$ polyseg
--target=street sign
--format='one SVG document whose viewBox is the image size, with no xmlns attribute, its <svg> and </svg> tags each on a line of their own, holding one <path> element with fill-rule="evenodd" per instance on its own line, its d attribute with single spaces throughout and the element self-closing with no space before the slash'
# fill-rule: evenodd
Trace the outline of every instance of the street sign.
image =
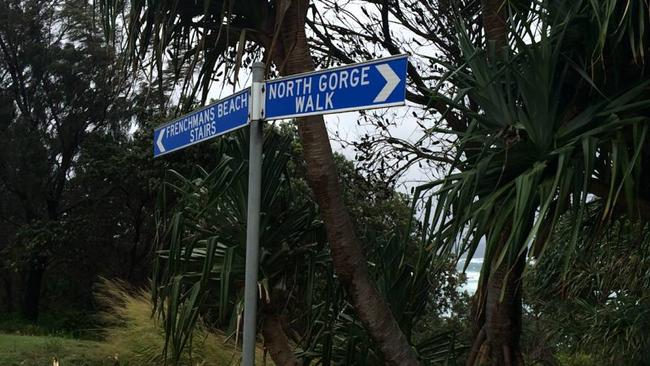
<svg viewBox="0 0 650 366">
<path fill-rule="evenodd" d="M 226 133 L 248 124 L 250 87 L 237 93 L 178 118 L 164 125 L 157 127 L 154 131 L 154 158 L 192 145 Z"/>
<path fill-rule="evenodd" d="M 405 100 L 407 61 L 408 55 L 400 55 L 392 57 L 319 71 L 293 75 L 289 77 L 267 81 L 265 95 L 265 119 L 271 120 L 358 110 L 403 105 Z"/>
</svg>

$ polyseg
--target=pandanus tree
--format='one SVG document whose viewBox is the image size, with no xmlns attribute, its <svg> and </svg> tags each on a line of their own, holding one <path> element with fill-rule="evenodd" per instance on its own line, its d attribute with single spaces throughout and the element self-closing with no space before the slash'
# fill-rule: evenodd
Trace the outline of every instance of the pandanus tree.
<svg viewBox="0 0 650 366">
<path fill-rule="evenodd" d="M 236 335 L 242 313 L 246 232 L 247 140 L 243 132 L 237 132 L 235 136 L 223 139 L 214 145 L 213 153 L 220 157 L 212 170 L 206 171 L 199 167 L 194 174 L 188 173 L 188 178 L 172 170 L 162 192 L 158 228 L 160 235 L 158 239 L 159 250 L 154 269 L 154 298 L 157 311 L 165 315 L 166 349 L 174 362 L 178 362 L 187 343 L 191 341 L 194 327 L 201 315 L 209 316 L 212 325 L 233 330 Z M 310 309 L 316 287 L 315 280 L 329 262 L 323 252 L 324 238 L 321 222 L 317 218 L 315 205 L 288 172 L 293 157 L 291 136 L 282 136 L 270 130 L 264 141 L 263 177 L 265 182 L 262 194 L 260 286 L 259 290 L 262 301 L 261 326 L 267 348 L 276 364 L 297 364 L 284 329 L 290 329 L 285 316 L 291 314 L 298 330 L 310 321 L 310 311 L 299 314 L 301 308 Z"/>
<path fill-rule="evenodd" d="M 521 280 L 528 257 L 542 256 L 559 217 L 571 212 L 565 250 L 561 259 L 562 277 L 569 281 L 570 270 L 589 202 L 598 196 L 603 202 L 595 229 L 586 237 L 590 240 L 599 237 L 611 218 L 626 212 L 632 217 L 647 219 L 648 187 L 641 184 L 647 178 L 649 85 L 643 55 L 649 50 L 645 30 L 649 21 L 647 4 L 642 2 L 592 1 L 533 1 L 522 4 L 487 1 L 483 3 L 485 35 L 478 43 L 470 36 L 461 18 L 456 26 L 458 45 L 464 61 L 460 64 L 440 63 L 446 70 L 440 82 L 446 84 L 445 91 L 432 94 L 432 98 L 467 116 L 471 122 L 465 131 L 447 131 L 458 134 L 455 162 L 443 178 L 420 187 L 418 194 L 431 193 L 431 240 L 441 252 L 458 251 L 471 258 L 482 240 L 486 242 L 485 260 L 478 291 L 473 303 L 473 315 L 476 326 L 474 343 L 468 358 L 468 365 L 523 365 L 523 358 L 519 346 L 521 327 Z"/>
<path fill-rule="evenodd" d="M 260 286 L 261 309 L 259 316 L 264 345 L 277 365 L 304 363 L 373 365 L 382 363 L 381 355 L 363 327 L 335 277 L 322 223 L 304 182 L 304 162 L 297 156 L 301 146 L 295 142 L 294 133 L 269 128 L 265 134 L 263 172 L 264 189 L 262 196 Z M 237 340 L 241 323 L 246 233 L 246 180 L 247 134 L 239 132 L 210 144 L 210 154 L 221 158 L 207 172 L 198 166 L 195 172 L 170 171 L 161 197 L 154 279 L 154 296 L 156 308 L 164 323 L 167 359 L 177 363 L 192 341 L 193 330 L 201 317 L 212 326 L 227 330 Z M 456 360 L 466 347 L 454 332 L 416 331 L 418 321 L 429 311 L 448 312 L 449 306 L 435 302 L 433 284 L 439 284 L 439 291 L 455 292 L 456 279 L 443 271 L 432 271 L 436 263 L 433 254 L 411 228 L 410 208 L 401 196 L 370 187 L 342 157 L 337 163 L 348 180 L 344 186 L 347 201 L 362 201 L 355 206 L 359 234 L 369 242 L 368 250 L 374 269 L 371 273 L 405 333 L 414 344 L 421 359 L 431 365 Z M 403 215 L 395 217 L 382 211 L 386 206 Z"/>
<path fill-rule="evenodd" d="M 305 17 L 310 4 L 308 0 L 280 0 L 274 1 L 251 0 L 247 1 L 172 1 L 150 2 L 134 1 L 122 7 L 115 7 L 113 3 L 100 3 L 107 24 L 120 24 L 121 18 L 117 16 L 123 11 L 129 13 L 124 24 L 129 30 L 129 43 L 133 52 L 132 60 L 151 59 L 145 56 L 153 55 L 153 69 L 163 86 L 163 74 L 170 70 L 174 80 L 182 80 L 180 89 L 193 97 L 200 91 L 205 102 L 212 81 L 225 69 L 232 70 L 231 78 L 237 79 L 240 61 L 246 67 L 255 55 L 261 55 L 268 65 L 273 64 L 281 76 L 314 70 L 314 65 L 305 31 Z M 297 124 L 307 168 L 307 178 L 326 228 L 327 237 L 336 274 L 343 285 L 356 313 L 387 363 L 395 365 L 413 365 L 418 363 L 415 354 L 369 274 L 367 264 L 342 196 L 329 140 L 322 116 L 298 118 Z"/>
</svg>

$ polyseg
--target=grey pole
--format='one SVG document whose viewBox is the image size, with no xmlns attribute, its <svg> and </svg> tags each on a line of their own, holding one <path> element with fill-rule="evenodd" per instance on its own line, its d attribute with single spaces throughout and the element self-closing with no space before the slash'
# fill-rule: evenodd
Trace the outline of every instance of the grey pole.
<svg viewBox="0 0 650 366">
<path fill-rule="evenodd" d="M 264 96 L 264 78 L 265 64 L 261 62 L 255 62 L 252 67 L 251 108 L 250 137 L 248 194 L 245 278 L 244 313 L 243 328 L 243 355 L 242 366 L 254 366 L 255 362 L 256 334 L 256 318 L 258 294 L 259 238 L 261 191 L 262 156 L 263 135 L 262 131 Z"/>
</svg>

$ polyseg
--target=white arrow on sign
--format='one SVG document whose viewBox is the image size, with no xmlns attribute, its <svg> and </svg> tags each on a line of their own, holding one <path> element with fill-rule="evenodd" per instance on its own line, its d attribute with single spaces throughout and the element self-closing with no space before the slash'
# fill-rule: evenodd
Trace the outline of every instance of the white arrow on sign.
<svg viewBox="0 0 650 366">
<path fill-rule="evenodd" d="M 165 132 L 163 128 L 158 135 L 157 144 L 158 148 L 161 153 L 166 151 L 166 150 L 162 142 L 164 133 Z"/>
<path fill-rule="evenodd" d="M 376 97 L 373 102 L 382 102 L 386 100 L 390 95 L 397 85 L 399 84 L 400 80 L 399 76 L 396 74 L 388 64 L 381 64 L 376 66 L 375 66 L 379 72 L 384 78 L 386 81 L 385 85 Z"/>
</svg>

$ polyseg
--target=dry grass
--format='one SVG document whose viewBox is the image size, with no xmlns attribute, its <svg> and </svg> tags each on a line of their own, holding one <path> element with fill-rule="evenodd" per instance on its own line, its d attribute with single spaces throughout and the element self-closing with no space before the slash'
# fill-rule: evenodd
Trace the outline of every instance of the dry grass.
<svg viewBox="0 0 650 366">
<path fill-rule="evenodd" d="M 100 287 L 97 296 L 99 303 L 104 305 L 105 309 L 101 314 L 101 318 L 106 325 L 105 332 L 105 340 L 102 344 L 103 352 L 113 354 L 120 364 L 137 365 L 162 365 L 166 362 L 162 357 L 165 337 L 159 321 L 152 316 L 152 305 L 149 293 L 143 290 L 137 291 L 131 290 L 124 283 L 104 280 Z M 193 365 L 210 366 L 237 365 L 241 362 L 239 353 L 231 342 L 226 342 L 225 335 L 214 331 L 210 331 L 201 323 L 195 328 L 194 341 L 189 350 L 183 356 L 180 365 Z M 257 359 L 263 364 L 263 353 L 260 348 Z M 270 359 L 266 364 L 271 364 Z"/>
</svg>

